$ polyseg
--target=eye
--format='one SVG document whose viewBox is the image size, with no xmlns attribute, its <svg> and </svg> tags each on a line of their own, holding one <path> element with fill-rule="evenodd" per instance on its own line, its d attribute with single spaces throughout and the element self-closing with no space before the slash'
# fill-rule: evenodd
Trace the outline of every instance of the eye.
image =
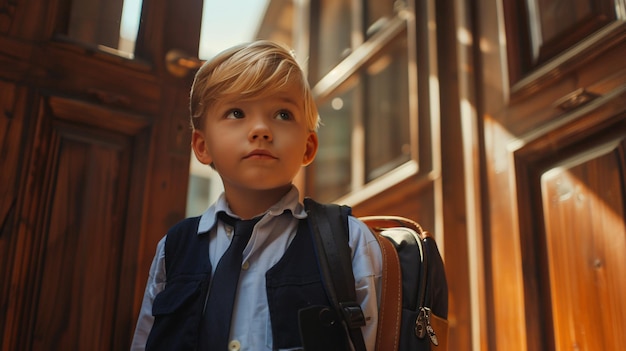
<svg viewBox="0 0 626 351">
<path fill-rule="evenodd" d="M 240 119 L 244 117 L 244 114 L 242 110 L 238 109 L 234 109 L 227 112 L 226 117 L 226 118 L 231 119 Z"/>
<path fill-rule="evenodd" d="M 286 110 L 281 110 L 276 114 L 275 118 L 281 120 L 293 120 L 294 118 L 292 113 Z"/>
</svg>

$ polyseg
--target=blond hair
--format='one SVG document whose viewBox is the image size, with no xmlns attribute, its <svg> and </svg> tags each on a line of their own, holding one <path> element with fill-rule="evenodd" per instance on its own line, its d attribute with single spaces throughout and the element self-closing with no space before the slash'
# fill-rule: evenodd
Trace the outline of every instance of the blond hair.
<svg viewBox="0 0 626 351">
<path fill-rule="evenodd" d="M 288 83 L 295 83 L 301 87 L 306 124 L 310 131 L 316 131 L 319 125 L 319 117 L 316 105 L 306 78 L 290 49 L 272 41 L 262 40 L 236 46 L 222 52 L 202 66 L 196 74 L 191 90 L 190 99 L 191 124 L 194 129 L 202 128 L 204 119 L 209 107 L 223 96 L 237 94 L 243 98 L 250 97 L 261 97 L 270 95 Z"/>
</svg>

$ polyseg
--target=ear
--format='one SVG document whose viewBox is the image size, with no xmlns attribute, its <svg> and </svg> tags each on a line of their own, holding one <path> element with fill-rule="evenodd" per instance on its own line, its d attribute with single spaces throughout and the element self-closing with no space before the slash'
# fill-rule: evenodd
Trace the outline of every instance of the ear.
<svg viewBox="0 0 626 351">
<path fill-rule="evenodd" d="M 303 157 L 302 165 L 305 166 L 309 165 L 314 159 L 318 149 L 318 137 L 316 132 L 310 132 L 307 138 L 306 148 L 305 153 Z"/>
<path fill-rule="evenodd" d="M 208 148 L 205 137 L 201 131 L 194 129 L 192 132 L 192 137 L 191 146 L 194 153 L 199 162 L 203 164 L 209 165 L 212 163 L 212 159 L 211 154 Z"/>
</svg>

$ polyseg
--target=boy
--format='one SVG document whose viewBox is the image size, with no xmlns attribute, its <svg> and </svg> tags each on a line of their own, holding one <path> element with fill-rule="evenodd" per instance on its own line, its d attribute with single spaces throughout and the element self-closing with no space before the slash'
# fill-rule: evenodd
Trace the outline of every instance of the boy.
<svg viewBox="0 0 626 351">
<path fill-rule="evenodd" d="M 298 326 L 298 311 L 311 305 L 330 305 L 324 292 L 306 220 L 307 216 L 293 181 L 300 168 L 313 162 L 318 146 L 318 112 L 305 77 L 289 49 L 269 41 L 259 41 L 226 50 L 207 63 L 197 72 L 191 91 L 192 150 L 199 161 L 214 168 L 223 180 L 224 192 L 199 218 L 185 220 L 177 225 L 159 242 L 150 272 L 131 350 L 301 350 L 302 346 Z M 362 329 L 367 349 L 373 351 L 376 336 L 381 267 L 381 250 L 369 229 L 357 219 L 349 216 L 349 236 L 358 302 L 364 313 L 366 324 Z M 239 225 L 232 221 L 256 218 L 250 238 L 239 257 L 227 264 L 227 249 L 239 236 Z M 341 331 L 319 336 L 334 349 L 350 349 L 345 334 Z M 229 280 L 235 280 L 236 292 L 226 292 Z M 228 266 L 236 270 L 222 278 L 220 271 Z M 225 317 L 217 316 L 224 311 Z"/>
</svg>

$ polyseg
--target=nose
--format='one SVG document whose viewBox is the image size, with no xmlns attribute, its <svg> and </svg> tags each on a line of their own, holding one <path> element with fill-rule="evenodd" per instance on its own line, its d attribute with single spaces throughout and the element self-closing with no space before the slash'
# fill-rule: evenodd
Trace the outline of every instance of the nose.
<svg viewBox="0 0 626 351">
<path fill-rule="evenodd" d="M 250 141 L 255 141 L 261 139 L 267 141 L 273 141 L 273 136 L 271 130 L 267 122 L 264 118 L 258 117 L 260 118 L 251 118 L 252 124 L 249 134 Z"/>
</svg>

